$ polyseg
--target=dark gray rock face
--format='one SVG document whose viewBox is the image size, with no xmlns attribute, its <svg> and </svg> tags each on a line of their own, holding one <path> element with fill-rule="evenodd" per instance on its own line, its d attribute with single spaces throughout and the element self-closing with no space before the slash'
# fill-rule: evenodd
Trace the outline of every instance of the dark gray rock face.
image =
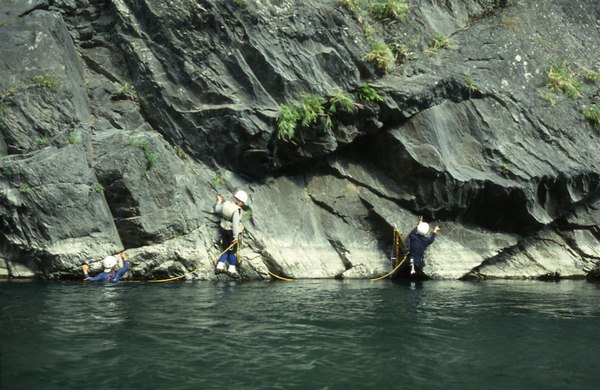
<svg viewBox="0 0 600 390">
<path fill-rule="evenodd" d="M 600 135 L 582 113 L 584 108 L 600 106 L 600 5 L 596 0 L 521 2 L 459 0 L 442 4 L 413 0 L 404 20 L 375 20 L 366 9 L 351 11 L 339 1 L 305 1 L 215 0 L 164 2 L 156 0 L 42 0 L 29 2 L 4 2 L 0 13 L 0 277 L 78 278 L 80 262 L 87 259 L 96 270 L 102 257 L 126 249 L 133 263 L 133 277 L 157 279 L 186 274 L 186 278 L 214 279 L 213 262 L 219 256 L 218 219 L 211 211 L 217 191 L 228 197 L 240 187 L 251 194 L 250 210 L 245 213 L 246 232 L 241 252 L 243 278 L 268 278 L 270 273 L 295 278 L 368 278 L 388 273 L 394 225 L 405 239 L 420 215 L 443 229 L 426 256 L 426 273 L 434 278 L 542 278 L 594 276 L 600 260 Z M 341 92 L 355 101 L 353 110 L 319 114 L 315 125 L 298 126 L 291 142 L 277 137 L 278 110 L 311 94 L 327 101 Z M 574 72 L 575 97 L 546 88 L 550 66 L 561 64 Z M 378 40 L 394 50 L 395 64 L 386 73 L 365 58 Z M 369 83 L 382 100 L 365 101 L 360 90 Z"/>
</svg>

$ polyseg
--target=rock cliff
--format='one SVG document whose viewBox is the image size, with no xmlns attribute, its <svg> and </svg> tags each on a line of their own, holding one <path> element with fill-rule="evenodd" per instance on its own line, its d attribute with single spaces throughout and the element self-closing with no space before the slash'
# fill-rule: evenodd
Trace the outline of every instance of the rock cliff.
<svg viewBox="0 0 600 390">
<path fill-rule="evenodd" d="M 217 191 L 226 197 L 243 188 L 251 195 L 242 250 L 242 278 L 270 278 L 269 273 L 294 278 L 369 278 L 389 272 L 394 225 L 405 239 L 420 215 L 442 230 L 427 254 L 425 271 L 433 278 L 553 278 L 597 275 L 600 255 L 600 8 L 597 0 L 541 0 L 372 1 L 152 0 L 33 0 L 1 2 L 0 10 L 0 277 L 80 278 L 80 262 L 88 259 L 96 269 L 104 256 L 126 249 L 133 263 L 132 277 L 157 279 L 186 274 L 186 278 L 215 279 L 212 262 L 218 254 L 218 218 L 211 212 Z"/>
</svg>

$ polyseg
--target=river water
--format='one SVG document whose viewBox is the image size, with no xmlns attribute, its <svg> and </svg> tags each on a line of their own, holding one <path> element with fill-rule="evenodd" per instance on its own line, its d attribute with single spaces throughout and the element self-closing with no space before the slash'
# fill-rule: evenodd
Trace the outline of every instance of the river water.
<svg viewBox="0 0 600 390">
<path fill-rule="evenodd" d="M 87 283 L 0 282 L 0 389 L 421 389 L 596 389 L 600 381 L 600 285 L 579 281 L 544 282 L 530 281 L 488 281 L 484 282 L 428 281 L 419 283 L 321 280 L 285 282 L 191 282 L 156 284 L 123 282 L 117 285 L 98 285 Z"/>
</svg>

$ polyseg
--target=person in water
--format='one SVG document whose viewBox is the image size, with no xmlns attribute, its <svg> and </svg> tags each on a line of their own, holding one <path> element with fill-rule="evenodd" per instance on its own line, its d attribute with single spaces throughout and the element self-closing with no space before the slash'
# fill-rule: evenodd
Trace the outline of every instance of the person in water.
<svg viewBox="0 0 600 390">
<path fill-rule="evenodd" d="M 419 220 L 418 224 L 409 235 L 409 253 L 410 273 L 411 275 L 418 274 L 423 274 L 424 260 L 425 249 L 434 242 L 437 233 L 440 229 L 439 226 L 435 226 L 431 235 L 428 235 L 430 228 L 429 224 Z"/>
<path fill-rule="evenodd" d="M 233 277 L 238 277 L 239 274 L 236 268 L 237 262 L 237 254 L 240 236 L 243 230 L 242 219 L 242 209 L 246 204 L 248 200 L 248 194 L 244 191 L 239 190 L 235 193 L 233 201 L 224 201 L 224 198 L 218 193 L 216 197 L 216 203 L 214 207 L 214 212 L 221 216 L 221 228 L 220 233 L 222 246 L 225 251 L 220 257 L 216 265 L 215 273 L 226 273 Z M 228 268 L 225 272 L 225 262 L 228 262 Z"/>
<path fill-rule="evenodd" d="M 95 282 L 106 282 L 117 283 L 129 269 L 130 264 L 127 256 L 124 251 L 118 255 L 123 261 L 123 267 L 118 269 L 117 270 L 118 259 L 114 256 L 106 256 L 102 262 L 103 270 L 104 271 L 93 277 L 89 277 L 89 266 L 87 262 L 82 265 L 82 269 L 84 276 L 84 280 Z"/>
</svg>

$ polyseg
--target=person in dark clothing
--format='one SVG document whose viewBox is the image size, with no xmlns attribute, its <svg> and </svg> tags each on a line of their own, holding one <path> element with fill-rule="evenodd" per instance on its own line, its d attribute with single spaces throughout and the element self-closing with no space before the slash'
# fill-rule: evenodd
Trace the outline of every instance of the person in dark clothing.
<svg viewBox="0 0 600 390">
<path fill-rule="evenodd" d="M 89 277 L 89 266 L 86 261 L 81 268 L 84 275 L 84 280 L 95 282 L 104 282 L 117 283 L 129 269 L 129 263 L 128 258 L 124 251 L 119 254 L 119 255 L 123 261 L 123 267 L 118 269 L 117 270 L 118 259 L 114 256 L 108 256 L 102 260 L 103 272 L 93 277 Z"/>
<path fill-rule="evenodd" d="M 428 223 L 423 222 L 420 220 L 418 224 L 409 235 L 409 244 L 410 250 L 409 254 L 410 268 L 410 275 L 419 274 L 423 274 L 424 260 L 424 255 L 426 248 L 434 242 L 437 232 L 441 229 L 436 225 L 429 237 L 428 235 L 430 228 Z"/>
</svg>

